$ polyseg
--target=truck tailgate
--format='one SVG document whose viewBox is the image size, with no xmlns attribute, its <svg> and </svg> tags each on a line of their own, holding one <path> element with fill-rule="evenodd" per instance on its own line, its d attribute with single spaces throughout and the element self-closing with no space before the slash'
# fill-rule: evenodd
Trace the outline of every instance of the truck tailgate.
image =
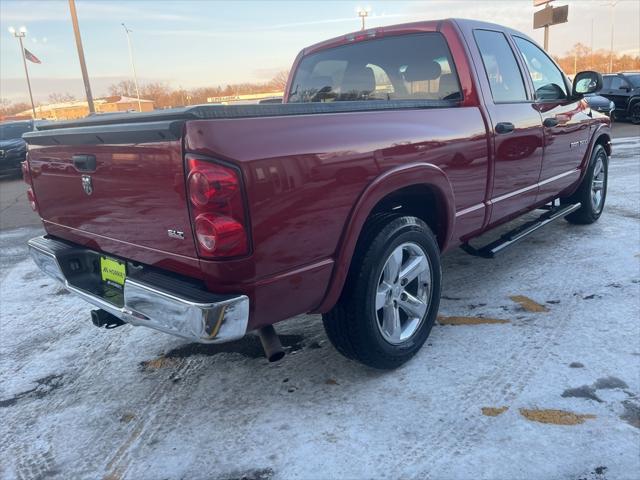
<svg viewBox="0 0 640 480">
<path fill-rule="evenodd" d="M 65 145 L 63 139 L 59 139 L 61 145 L 30 145 L 29 163 L 39 211 L 48 232 L 75 241 L 85 238 L 99 248 L 142 262 L 149 259 L 149 252 L 168 253 L 178 258 L 185 257 L 185 261 L 193 266 L 197 258 L 185 192 L 185 178 L 181 143 L 181 139 L 141 143 L 96 144 L 75 142 Z"/>
</svg>

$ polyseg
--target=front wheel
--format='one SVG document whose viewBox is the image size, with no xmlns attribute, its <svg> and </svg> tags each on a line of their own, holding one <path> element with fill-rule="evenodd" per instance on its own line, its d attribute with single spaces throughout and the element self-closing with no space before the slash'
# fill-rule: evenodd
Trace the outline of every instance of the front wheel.
<svg viewBox="0 0 640 480">
<path fill-rule="evenodd" d="M 576 224 L 591 224 L 598 220 L 603 210 L 605 203 L 607 191 L 608 177 L 608 156 L 603 146 L 598 144 L 594 148 L 585 177 L 583 179 L 581 184 L 576 192 L 569 197 L 561 200 L 563 204 L 580 202 L 581 206 L 579 209 L 565 217 L 568 222 Z"/>
<path fill-rule="evenodd" d="M 440 252 L 434 235 L 423 221 L 414 217 L 386 217 L 381 221 L 371 221 L 360 242 L 343 293 L 337 305 L 322 318 L 328 337 L 338 351 L 348 357 L 375 368 L 386 369 L 396 368 L 410 359 L 421 347 L 426 340 L 434 323 L 439 306 L 441 282 Z"/>
</svg>

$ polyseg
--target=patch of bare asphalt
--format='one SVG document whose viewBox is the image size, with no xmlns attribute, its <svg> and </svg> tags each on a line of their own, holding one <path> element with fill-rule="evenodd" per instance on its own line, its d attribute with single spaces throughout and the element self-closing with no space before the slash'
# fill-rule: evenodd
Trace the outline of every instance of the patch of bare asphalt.
<svg viewBox="0 0 640 480">
<path fill-rule="evenodd" d="M 602 403 L 602 401 L 596 394 L 596 390 L 611 389 L 624 389 L 629 387 L 624 381 L 612 376 L 605 377 L 597 379 L 592 385 L 585 385 L 575 388 L 566 389 L 561 396 L 565 398 L 572 397 L 583 398 L 593 400 Z"/>
<path fill-rule="evenodd" d="M 178 359 L 194 356 L 214 356 L 223 353 L 238 353 L 246 357 L 253 358 L 264 358 L 264 351 L 257 335 L 247 335 L 241 339 L 233 342 L 218 344 L 207 344 L 193 343 L 180 346 L 157 358 L 141 362 L 140 365 L 143 371 L 151 371 L 170 367 L 177 363 Z M 323 348 L 317 341 L 306 344 L 302 335 L 288 334 L 283 334 L 278 336 L 284 348 L 287 353 L 292 353 L 305 348 L 314 349 Z"/>
<path fill-rule="evenodd" d="M 577 480 L 606 480 L 606 476 L 605 476 L 607 468 L 606 466 L 598 466 L 588 474 L 584 476 L 577 477 Z"/>
<path fill-rule="evenodd" d="M 623 381 L 615 377 L 609 376 L 610 377 L 600 378 L 594 384 L 595 389 L 621 389 L 628 388 L 628 385 Z"/>
<path fill-rule="evenodd" d="M 271 480 L 274 475 L 273 469 L 269 468 L 264 468 L 262 469 L 255 469 L 243 472 L 237 472 L 228 474 L 218 478 L 221 480 Z"/>
<path fill-rule="evenodd" d="M 602 401 L 596 394 L 596 389 L 592 386 L 585 385 L 575 388 L 567 389 L 563 392 L 561 396 L 565 398 L 574 397 L 579 398 L 583 398 L 593 400 L 602 403 Z"/>
<path fill-rule="evenodd" d="M 571 412 L 562 410 L 550 409 L 528 409 L 520 408 L 520 414 L 528 420 L 540 423 L 559 425 L 576 425 L 584 423 L 587 419 L 595 419 L 597 416 L 590 414 L 578 414 Z"/>
<path fill-rule="evenodd" d="M 36 386 L 32 389 L 19 393 L 8 399 L 0 400 L 0 408 L 5 408 L 13 406 L 19 401 L 26 398 L 33 398 L 40 399 L 46 396 L 63 385 L 63 381 L 62 380 L 64 375 L 61 374 L 57 375 L 50 375 L 36 380 Z"/>
<path fill-rule="evenodd" d="M 549 311 L 547 307 L 536 302 L 530 298 L 523 295 L 515 295 L 508 297 L 513 301 L 519 304 L 522 309 L 528 312 L 535 313 L 543 313 Z"/>
<path fill-rule="evenodd" d="M 623 408 L 624 406 L 624 411 L 620 418 L 628 423 L 633 426 L 640 429 L 640 404 L 637 403 L 630 400 L 626 400 L 622 402 Z"/>
<path fill-rule="evenodd" d="M 509 320 L 484 317 L 453 316 L 440 316 L 440 314 L 437 318 L 438 323 L 441 325 L 468 325 L 491 324 L 506 324 L 511 322 Z"/>
<path fill-rule="evenodd" d="M 598 299 L 602 298 L 602 296 L 597 294 L 591 294 L 583 297 L 583 300 L 587 300 Z"/>
<path fill-rule="evenodd" d="M 602 401 L 596 394 L 597 390 L 610 389 L 617 389 L 621 390 L 631 398 L 621 401 L 624 410 L 619 418 L 636 428 L 640 428 L 640 404 L 634 401 L 637 397 L 632 392 L 628 391 L 628 385 L 622 380 L 615 377 L 609 376 L 597 380 L 591 385 L 584 385 L 580 387 L 565 390 L 562 394 L 562 397 L 574 397 L 590 399 L 602 403 Z"/>
</svg>

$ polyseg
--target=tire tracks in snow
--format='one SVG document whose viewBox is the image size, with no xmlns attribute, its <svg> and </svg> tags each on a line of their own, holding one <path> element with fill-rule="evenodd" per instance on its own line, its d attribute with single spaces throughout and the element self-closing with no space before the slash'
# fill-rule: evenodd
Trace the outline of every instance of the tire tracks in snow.
<svg viewBox="0 0 640 480">
<path fill-rule="evenodd" d="M 138 449 L 148 444 L 158 432 L 168 425 L 175 425 L 172 421 L 181 416 L 180 409 L 176 407 L 175 403 L 180 403 L 186 393 L 186 388 L 198 383 L 200 376 L 200 371 L 204 363 L 200 358 L 184 358 L 177 361 L 171 374 L 160 381 L 147 400 L 149 408 L 134 420 L 127 436 L 106 463 L 104 468 L 105 474 L 102 478 L 112 480 L 125 478 L 132 459 L 136 458 L 135 453 Z M 181 378 L 179 382 L 174 382 L 174 378 Z"/>
<path fill-rule="evenodd" d="M 465 388 L 460 396 L 461 400 L 443 421 L 429 426 L 428 434 L 419 442 L 399 455 L 394 455 L 389 458 L 390 472 L 403 472 L 407 465 L 411 465 L 410 471 L 400 475 L 410 478 L 430 478 L 430 471 L 442 473 L 447 463 L 451 463 L 451 453 L 462 453 L 469 450 L 481 441 L 491 425 L 490 419 L 482 415 L 478 407 L 478 398 L 488 397 L 492 405 L 509 405 L 513 403 L 538 371 L 541 361 L 547 356 L 553 345 L 553 341 L 566 329 L 571 320 L 571 316 L 563 315 L 555 317 L 552 311 L 548 313 L 518 313 L 526 316 L 525 325 L 514 321 L 514 328 L 524 336 L 514 338 L 512 352 L 499 363 L 493 366 L 488 374 L 483 375 Z M 455 281 L 456 288 L 462 291 L 473 291 L 478 283 L 478 278 L 466 278 Z M 488 268 L 493 272 L 484 271 L 485 275 L 504 275 L 505 265 L 493 264 Z M 416 463 L 430 466 L 418 475 L 414 474 Z M 456 326 L 451 328 L 483 328 L 480 326 Z M 536 317 L 543 321 L 537 324 Z M 478 296 L 477 290 L 471 296 Z M 505 371 L 510 371 L 507 378 Z"/>
<path fill-rule="evenodd" d="M 558 320 L 553 328 L 538 327 L 535 331 L 527 333 L 511 355 L 502 362 L 493 367 L 491 373 L 480 378 L 464 390 L 461 396 L 463 401 L 456 406 L 456 411 L 452 411 L 445 421 L 431 426 L 429 433 L 420 443 L 415 445 L 399 457 L 395 456 L 394 465 L 389 471 L 402 472 L 406 465 L 415 466 L 416 462 L 430 466 L 429 470 L 423 472 L 418 475 L 411 475 L 411 478 L 429 478 L 429 471 L 442 472 L 441 468 L 451 461 L 450 454 L 469 450 L 475 444 L 480 442 L 491 424 L 490 419 L 483 416 L 478 408 L 478 398 L 486 396 L 487 392 L 496 392 L 492 397 L 493 405 L 510 405 L 526 387 L 532 377 L 537 373 L 540 362 L 547 355 L 553 340 L 565 327 L 569 320 L 565 318 Z M 505 366 L 509 367 L 510 379 L 505 378 Z"/>
</svg>

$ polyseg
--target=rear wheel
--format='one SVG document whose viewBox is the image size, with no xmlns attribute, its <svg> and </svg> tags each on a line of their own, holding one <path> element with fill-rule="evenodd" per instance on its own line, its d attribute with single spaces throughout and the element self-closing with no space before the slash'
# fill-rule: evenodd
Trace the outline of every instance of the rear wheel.
<svg viewBox="0 0 640 480">
<path fill-rule="evenodd" d="M 338 304 L 322 318 L 327 335 L 338 351 L 348 357 L 375 368 L 386 369 L 396 368 L 411 358 L 421 347 L 427 338 L 434 323 L 439 305 L 441 280 L 439 249 L 434 236 L 427 225 L 417 217 L 403 216 L 370 222 L 359 245 L 360 251 L 355 255 L 347 283 Z"/>
<path fill-rule="evenodd" d="M 640 124 L 640 101 L 634 104 L 631 108 L 630 113 L 630 119 L 633 124 Z"/>
<path fill-rule="evenodd" d="M 603 146 L 598 144 L 594 148 L 589 165 L 588 170 L 580 186 L 576 192 L 568 198 L 562 199 L 562 203 L 580 203 L 582 207 L 565 217 L 570 223 L 579 224 L 591 224 L 598 220 L 603 210 L 606 198 L 608 178 L 608 156 Z"/>
</svg>

